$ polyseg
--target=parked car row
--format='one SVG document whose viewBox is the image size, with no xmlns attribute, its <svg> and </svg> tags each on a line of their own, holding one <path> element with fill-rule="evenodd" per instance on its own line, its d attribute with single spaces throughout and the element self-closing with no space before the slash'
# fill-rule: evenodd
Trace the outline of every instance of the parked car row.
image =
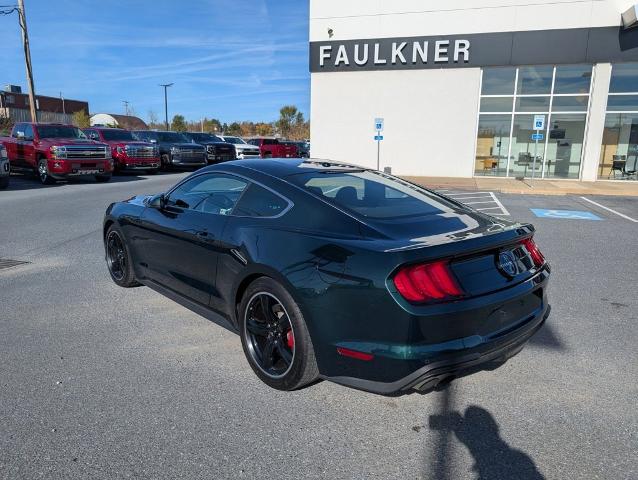
<svg viewBox="0 0 638 480">
<path fill-rule="evenodd" d="M 74 177 L 93 177 L 99 182 L 108 182 L 114 172 L 133 171 L 143 171 L 152 175 L 161 169 L 167 170 L 199 168 L 207 165 L 236 159 L 308 157 L 309 145 L 302 142 L 288 142 L 273 138 L 257 137 L 248 141 L 236 136 L 218 136 L 211 133 L 159 131 L 129 131 L 121 129 L 95 126 L 83 130 L 71 125 L 22 122 L 15 124 L 9 137 L 0 137 L 0 189 L 8 185 L 10 170 L 35 173 L 43 185 Z"/>
</svg>

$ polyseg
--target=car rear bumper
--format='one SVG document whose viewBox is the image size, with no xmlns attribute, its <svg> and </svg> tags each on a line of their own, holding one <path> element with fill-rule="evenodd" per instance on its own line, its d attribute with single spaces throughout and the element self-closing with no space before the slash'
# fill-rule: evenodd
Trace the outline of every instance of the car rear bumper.
<svg viewBox="0 0 638 480">
<path fill-rule="evenodd" d="M 435 354 L 423 362 L 421 367 L 414 367 L 410 373 L 397 380 L 390 382 L 383 382 L 352 377 L 323 377 L 333 382 L 379 394 L 390 394 L 413 389 L 421 391 L 429 391 L 450 379 L 464 376 L 478 371 L 495 369 L 520 352 L 527 342 L 543 325 L 545 321 L 550 315 L 551 307 L 545 303 L 542 308 L 526 319 L 505 333 L 495 338 L 490 339 L 478 336 L 474 336 L 452 342 L 446 345 L 441 344 L 428 346 L 431 352 L 441 351 L 446 353 Z M 415 365 L 411 360 L 409 365 Z"/>
</svg>

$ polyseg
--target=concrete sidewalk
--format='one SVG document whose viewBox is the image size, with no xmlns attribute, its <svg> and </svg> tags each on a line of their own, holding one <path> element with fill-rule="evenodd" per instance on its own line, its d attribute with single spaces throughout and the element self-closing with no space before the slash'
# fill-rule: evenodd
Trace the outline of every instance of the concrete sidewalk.
<svg viewBox="0 0 638 480">
<path fill-rule="evenodd" d="M 509 178 L 487 177 L 461 178 L 437 177 L 424 177 L 404 176 L 406 180 L 431 188 L 440 189 L 483 190 L 505 193 L 548 195 L 597 195 L 620 196 L 638 196 L 638 181 L 613 181 L 583 182 L 567 180 L 535 180 L 531 188 L 529 178 L 524 181 Z"/>
</svg>

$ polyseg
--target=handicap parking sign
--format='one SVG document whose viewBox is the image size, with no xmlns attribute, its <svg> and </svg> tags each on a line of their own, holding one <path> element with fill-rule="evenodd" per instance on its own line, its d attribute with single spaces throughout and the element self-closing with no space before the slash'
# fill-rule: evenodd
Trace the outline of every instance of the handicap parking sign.
<svg viewBox="0 0 638 480">
<path fill-rule="evenodd" d="M 531 209 L 536 216 L 540 218 L 568 219 L 577 220 L 594 220 L 599 221 L 603 219 L 594 214 L 588 211 L 557 210 L 549 209 Z"/>
</svg>

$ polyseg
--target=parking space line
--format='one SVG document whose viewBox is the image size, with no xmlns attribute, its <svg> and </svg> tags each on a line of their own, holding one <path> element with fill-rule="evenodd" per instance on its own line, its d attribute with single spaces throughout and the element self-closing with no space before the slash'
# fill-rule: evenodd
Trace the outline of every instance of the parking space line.
<svg viewBox="0 0 638 480">
<path fill-rule="evenodd" d="M 580 198 L 600 208 L 610 212 L 623 218 L 635 223 L 638 223 L 638 220 L 632 218 L 628 216 L 610 208 L 600 204 L 596 202 L 585 197 L 580 196 Z"/>
<path fill-rule="evenodd" d="M 491 195 L 494 201 L 501 209 L 503 213 L 501 213 L 505 216 L 510 216 L 510 214 L 508 210 L 506 209 L 502 203 L 496 196 L 493 192 L 490 192 Z"/>
<path fill-rule="evenodd" d="M 491 198 L 491 196 L 489 195 L 484 195 L 482 196 L 477 196 L 459 197 L 454 197 L 455 200 L 461 200 L 476 199 L 480 199 Z"/>
<path fill-rule="evenodd" d="M 493 199 L 488 201 L 470 202 L 463 202 L 467 205 L 484 204 L 494 203 Z M 486 196 L 485 198 L 487 198 Z"/>
<path fill-rule="evenodd" d="M 445 194 L 448 196 L 460 196 L 478 194 L 490 194 L 493 192 L 485 191 L 469 191 L 465 192 L 461 192 Z"/>
</svg>

